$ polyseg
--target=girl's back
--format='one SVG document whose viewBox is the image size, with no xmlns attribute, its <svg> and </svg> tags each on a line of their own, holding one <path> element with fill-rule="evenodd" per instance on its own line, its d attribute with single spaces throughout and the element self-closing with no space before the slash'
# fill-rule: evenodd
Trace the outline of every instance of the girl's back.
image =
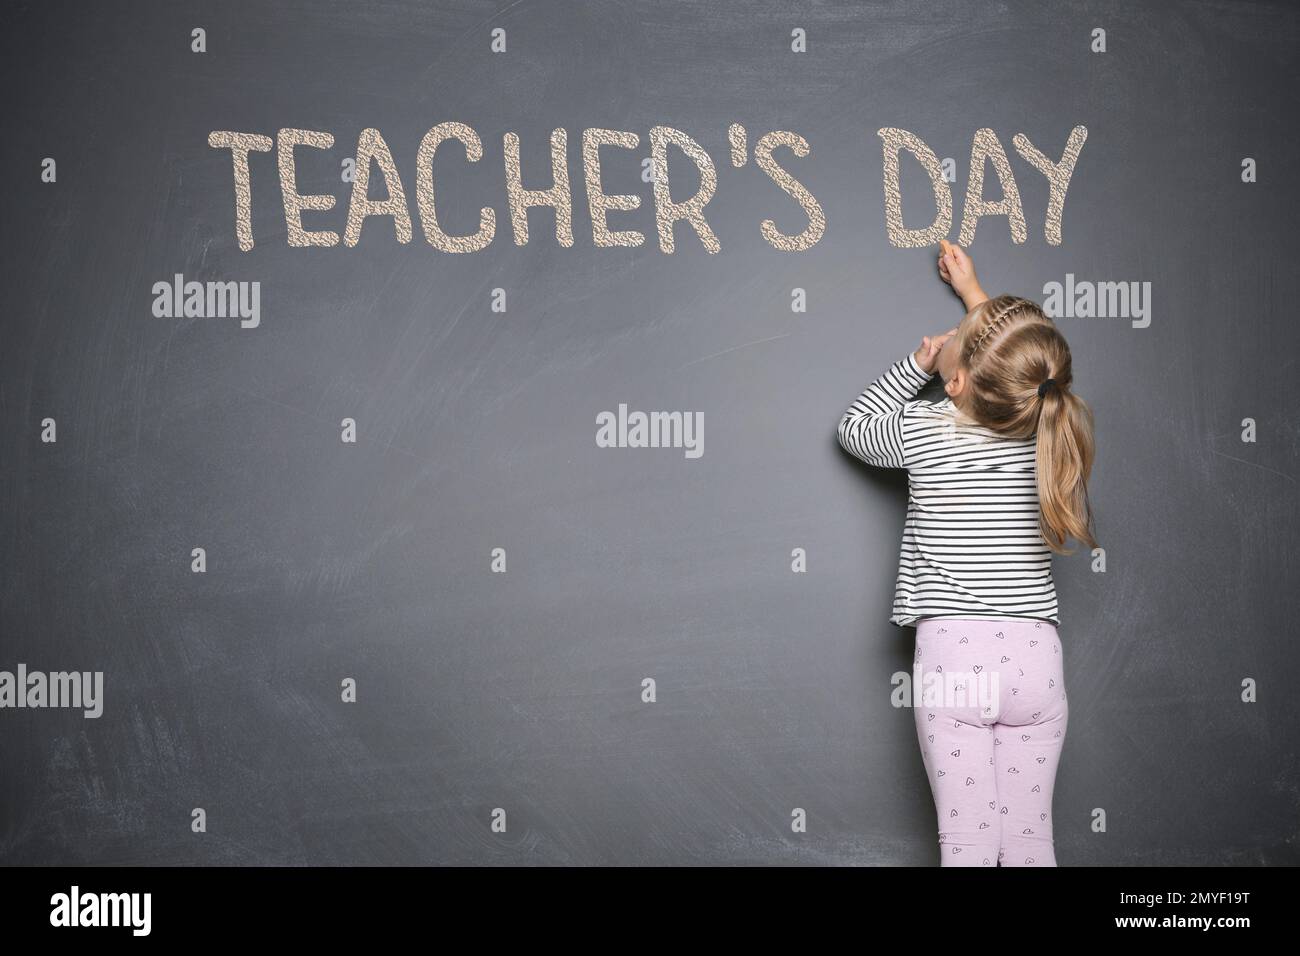
<svg viewBox="0 0 1300 956">
<path fill-rule="evenodd" d="M 1039 502 L 1036 479 L 1036 438 L 1008 439 L 976 424 L 961 421 L 950 398 L 935 402 L 911 402 L 902 417 L 909 481 L 909 498 L 893 612 L 899 623 L 909 623 L 923 616 L 960 613 L 964 616 L 1027 616 L 1059 623 L 1050 552 L 1043 540 L 1038 526 Z"/>
<path fill-rule="evenodd" d="M 1000 617 L 1023 616 L 1059 623 L 1050 552 L 1039 531 L 1039 501 L 1036 479 L 1036 438 L 1010 439 L 963 419 L 951 400 L 909 400 L 931 377 L 909 354 L 868 387 L 848 409 L 838 425 L 841 445 L 872 465 L 907 469 L 909 477 L 909 493 L 891 621 L 906 626 L 926 616 Z"/>
</svg>

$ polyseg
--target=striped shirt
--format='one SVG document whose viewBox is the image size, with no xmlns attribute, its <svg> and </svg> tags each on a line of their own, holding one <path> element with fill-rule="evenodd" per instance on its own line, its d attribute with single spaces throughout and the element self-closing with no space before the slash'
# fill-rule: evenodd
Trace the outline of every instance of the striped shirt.
<svg viewBox="0 0 1300 956">
<path fill-rule="evenodd" d="M 1027 617 L 1060 624 L 1049 551 L 1039 531 L 1035 439 L 1010 440 L 983 427 L 956 421 L 951 398 L 931 402 L 913 398 L 931 378 L 911 354 L 893 365 L 849 406 L 838 426 L 839 443 L 853 455 L 874 466 L 908 469 L 909 494 L 891 622 L 904 627 L 926 616 L 983 617 Z"/>
</svg>

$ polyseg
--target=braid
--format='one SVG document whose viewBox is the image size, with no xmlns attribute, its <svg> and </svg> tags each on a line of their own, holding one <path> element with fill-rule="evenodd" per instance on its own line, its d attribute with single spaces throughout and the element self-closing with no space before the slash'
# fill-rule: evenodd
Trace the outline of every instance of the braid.
<svg viewBox="0 0 1300 956">
<path fill-rule="evenodd" d="M 1001 309 L 991 320 L 972 345 L 969 351 L 970 356 L 974 354 L 982 345 L 987 336 L 1004 322 L 1012 312 L 1024 305 L 1024 300 L 1017 298 Z"/>
</svg>

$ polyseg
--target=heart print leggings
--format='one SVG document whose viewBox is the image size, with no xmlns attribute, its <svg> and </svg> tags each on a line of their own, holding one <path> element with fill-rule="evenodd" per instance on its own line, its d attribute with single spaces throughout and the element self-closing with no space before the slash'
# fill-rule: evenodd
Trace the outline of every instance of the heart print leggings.
<svg viewBox="0 0 1300 956">
<path fill-rule="evenodd" d="M 922 757 L 935 803 L 942 866 L 1056 866 L 1052 825 L 1052 805 L 1054 782 L 1066 732 L 1068 714 L 1060 639 L 1052 623 L 1025 618 L 991 618 L 929 617 L 917 621 L 913 682 L 915 719 Z"/>
</svg>

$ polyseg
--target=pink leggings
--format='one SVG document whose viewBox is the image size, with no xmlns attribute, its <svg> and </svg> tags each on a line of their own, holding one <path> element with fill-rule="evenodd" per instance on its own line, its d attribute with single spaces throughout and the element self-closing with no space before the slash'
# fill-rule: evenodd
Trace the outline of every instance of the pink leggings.
<svg viewBox="0 0 1300 956">
<path fill-rule="evenodd" d="M 914 711 L 921 751 L 937 812 L 942 866 L 1056 866 L 1052 830 L 1052 799 L 1055 778 L 1067 726 L 1068 715 L 1060 641 L 1052 623 L 1024 618 L 986 618 L 934 617 L 917 621 L 914 669 Z"/>
</svg>

